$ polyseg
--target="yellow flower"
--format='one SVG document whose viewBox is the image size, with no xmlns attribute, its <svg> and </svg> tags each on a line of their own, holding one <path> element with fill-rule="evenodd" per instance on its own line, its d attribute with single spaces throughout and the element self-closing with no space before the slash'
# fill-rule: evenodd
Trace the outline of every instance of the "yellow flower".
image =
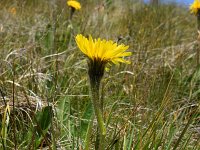
<svg viewBox="0 0 200 150">
<path fill-rule="evenodd" d="M 195 14 L 193 15 L 197 15 L 197 14 L 200 9 L 200 0 L 194 0 L 193 4 L 190 5 L 190 9 L 191 13 Z"/>
<path fill-rule="evenodd" d="M 112 62 L 116 64 L 120 62 L 125 63 L 130 63 L 130 62 L 123 59 L 123 57 L 132 55 L 131 54 L 131 52 L 126 52 L 126 51 L 129 47 L 122 44 L 118 45 L 118 44 L 110 40 L 109 41 L 105 40 L 101 40 L 100 38 L 96 39 L 93 39 L 90 35 L 88 39 L 79 33 L 75 38 L 77 44 L 80 50 L 89 58 L 88 65 L 88 73 L 90 82 L 91 92 L 91 96 L 95 113 L 100 131 L 100 136 L 99 147 L 104 150 L 104 138 L 106 134 L 106 128 L 104 124 L 104 120 L 102 114 L 103 114 L 102 109 L 103 111 L 103 103 L 99 96 L 100 92 L 99 93 L 100 88 L 101 80 L 103 77 L 105 69 L 107 63 Z"/>
<path fill-rule="evenodd" d="M 126 52 L 126 51 L 129 47 L 122 44 L 120 45 L 118 45 L 112 41 L 111 40 L 107 41 L 103 39 L 102 41 L 100 38 L 96 39 L 94 39 L 90 36 L 87 38 L 80 34 L 78 34 L 75 39 L 77 44 L 79 48 L 90 60 L 94 62 L 97 61 L 100 63 L 104 63 L 105 64 L 111 62 L 115 63 L 113 64 L 117 64 L 120 62 L 129 64 L 130 62 L 131 61 L 127 61 L 122 57 L 129 56 L 133 53 L 129 52 Z"/>
<path fill-rule="evenodd" d="M 14 15 L 16 15 L 16 9 L 17 8 L 13 7 L 9 9 L 9 12 Z"/>
<path fill-rule="evenodd" d="M 68 0 L 67 3 L 67 5 L 77 10 L 81 9 L 81 5 L 78 1 L 74 0 Z"/>
</svg>

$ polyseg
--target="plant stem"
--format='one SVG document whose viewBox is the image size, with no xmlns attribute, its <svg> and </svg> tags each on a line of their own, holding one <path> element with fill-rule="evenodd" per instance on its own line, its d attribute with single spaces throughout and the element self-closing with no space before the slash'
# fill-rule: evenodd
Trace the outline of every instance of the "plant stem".
<svg viewBox="0 0 200 150">
<path fill-rule="evenodd" d="M 104 125 L 103 115 L 101 110 L 100 103 L 99 93 L 100 81 L 98 82 L 90 82 L 91 84 L 91 88 L 92 100 L 94 109 L 98 124 L 98 126 L 100 130 L 100 139 L 99 137 L 100 142 L 99 140 L 98 150 L 104 150 L 104 142 L 106 133 L 106 129 Z"/>
</svg>

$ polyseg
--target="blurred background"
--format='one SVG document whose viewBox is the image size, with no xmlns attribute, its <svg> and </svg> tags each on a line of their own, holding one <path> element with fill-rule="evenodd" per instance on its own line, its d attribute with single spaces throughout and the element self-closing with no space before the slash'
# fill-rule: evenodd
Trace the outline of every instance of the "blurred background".
<svg viewBox="0 0 200 150">
<path fill-rule="evenodd" d="M 145 3 L 149 3 L 154 1 L 158 1 L 164 3 L 174 3 L 186 5 L 191 5 L 189 4 L 193 3 L 193 0 L 144 0 Z"/>
<path fill-rule="evenodd" d="M 80 10 L 76 10 L 70 20 L 71 8 L 66 4 L 66 0 L 0 0 L 0 136 L 0 149 L 36 150 L 55 146 L 59 149 L 75 149 L 79 150 L 84 149 L 86 135 L 93 112 L 88 86 L 87 65 L 86 57 L 78 49 L 74 39 L 76 35 L 81 33 L 85 36 L 91 35 L 95 38 L 104 38 L 128 45 L 133 55 L 127 59 L 131 61 L 130 65 L 122 64 L 110 67 L 110 72 L 106 72 L 102 82 L 102 98 L 105 107 L 104 114 L 107 126 L 106 146 L 108 150 L 138 150 L 145 149 L 164 150 L 177 149 L 200 150 L 200 113 L 199 109 L 200 91 L 200 80 L 199 49 L 197 41 L 197 28 L 196 16 L 190 13 L 189 6 L 192 1 L 184 0 L 170 1 L 172 2 L 162 1 L 157 6 L 158 0 L 151 1 L 154 5 L 148 5 L 150 1 L 136 0 L 79 0 L 82 6 Z M 90 147 L 94 147 L 95 133 L 92 131 Z M 92 130 L 96 131 L 96 123 L 95 121 Z M 6 111 L 9 106 L 10 116 Z"/>
</svg>

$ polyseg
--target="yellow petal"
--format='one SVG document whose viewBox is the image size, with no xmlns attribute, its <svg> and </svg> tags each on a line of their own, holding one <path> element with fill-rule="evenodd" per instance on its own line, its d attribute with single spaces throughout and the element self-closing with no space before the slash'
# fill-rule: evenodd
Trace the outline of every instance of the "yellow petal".
<svg viewBox="0 0 200 150">
<path fill-rule="evenodd" d="M 93 39 L 90 35 L 88 39 L 82 35 L 80 34 L 78 34 L 75 38 L 77 44 L 80 50 L 87 56 L 94 61 L 96 60 L 101 61 L 104 63 L 106 63 L 113 62 L 114 64 L 125 63 L 129 64 L 131 62 L 125 60 L 124 57 L 132 55 L 132 53 L 130 52 L 126 52 L 126 51 L 129 47 L 122 44 L 118 45 L 118 44 L 110 40 L 108 41 L 104 39 L 102 41 L 100 38 L 96 39 Z"/>
<path fill-rule="evenodd" d="M 67 5 L 76 9 L 77 10 L 81 9 L 81 5 L 78 1 L 74 0 L 68 0 L 67 3 Z"/>
</svg>

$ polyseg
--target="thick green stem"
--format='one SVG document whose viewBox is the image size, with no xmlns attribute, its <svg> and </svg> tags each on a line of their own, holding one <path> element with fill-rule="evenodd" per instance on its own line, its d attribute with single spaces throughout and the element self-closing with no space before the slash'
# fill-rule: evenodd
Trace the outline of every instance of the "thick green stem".
<svg viewBox="0 0 200 150">
<path fill-rule="evenodd" d="M 101 80 L 103 77 L 104 72 L 105 68 L 106 62 L 102 61 L 100 58 L 89 59 L 88 64 L 89 68 L 88 73 L 90 81 L 91 89 L 92 100 L 95 113 L 95 115 L 97 119 L 98 126 L 95 145 L 95 149 L 98 150 L 104 150 L 104 142 L 106 133 L 106 129 L 104 124 L 103 113 L 103 102 L 101 102 L 99 94 L 100 92 L 100 86 Z"/>
<path fill-rule="evenodd" d="M 91 82 L 91 88 L 92 100 L 94 109 L 98 124 L 98 126 L 100 130 L 100 139 L 98 149 L 100 150 L 104 150 L 104 141 L 106 133 L 106 129 L 105 127 L 103 118 L 103 114 L 101 110 L 100 103 L 99 92 L 100 82 Z"/>
</svg>

